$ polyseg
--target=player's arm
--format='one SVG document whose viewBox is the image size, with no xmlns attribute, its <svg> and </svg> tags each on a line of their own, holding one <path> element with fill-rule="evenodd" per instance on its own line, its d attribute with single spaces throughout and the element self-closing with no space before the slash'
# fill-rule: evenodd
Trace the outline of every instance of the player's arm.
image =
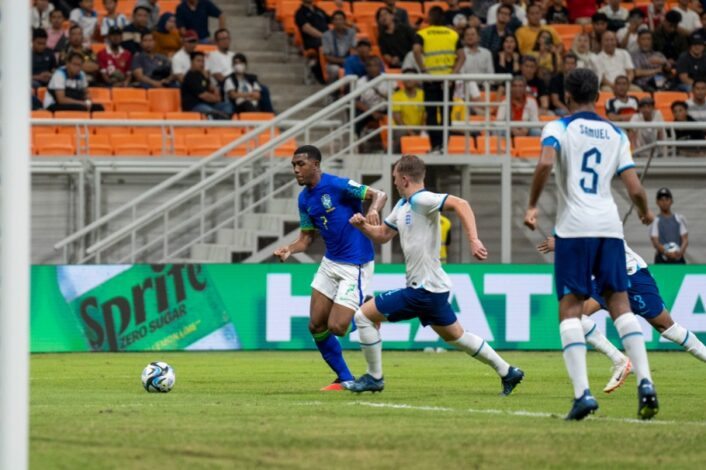
<svg viewBox="0 0 706 470">
<path fill-rule="evenodd" d="M 371 187 L 366 187 L 364 199 L 371 201 L 370 206 L 366 214 L 366 218 L 367 222 L 373 225 L 380 225 L 380 213 L 387 200 L 387 196 L 385 192 Z"/>
<path fill-rule="evenodd" d="M 557 152 L 554 147 L 547 145 L 543 145 L 537 165 L 534 174 L 532 182 L 529 201 L 524 220 L 524 224 L 532 230 L 537 229 L 537 210 L 536 205 L 547 182 L 553 168 Z"/>
<path fill-rule="evenodd" d="M 273 254 L 278 257 L 279 257 L 281 262 L 284 262 L 287 258 L 296 253 L 305 252 L 314 240 L 317 232 L 313 229 L 302 229 L 299 234 L 298 238 L 293 243 L 276 249 Z"/>
<path fill-rule="evenodd" d="M 454 211 L 460 219 L 465 234 L 469 242 L 471 248 L 471 252 L 474 257 L 479 260 L 483 260 L 487 259 L 487 250 L 478 236 L 475 217 L 472 209 L 469 203 L 465 200 L 455 196 L 449 195 L 443 204 L 442 209 Z"/>
<path fill-rule="evenodd" d="M 647 225 L 651 224 L 654 219 L 654 216 L 648 206 L 647 197 L 644 189 L 634 168 L 628 168 L 621 172 L 620 173 L 620 177 L 627 189 L 629 197 L 637 209 L 639 218 L 643 224 Z"/>
<path fill-rule="evenodd" d="M 397 231 L 386 225 L 371 225 L 362 214 L 358 213 L 352 216 L 349 220 L 349 222 L 364 234 L 368 238 L 375 243 L 380 244 L 386 243 L 396 236 Z"/>
</svg>

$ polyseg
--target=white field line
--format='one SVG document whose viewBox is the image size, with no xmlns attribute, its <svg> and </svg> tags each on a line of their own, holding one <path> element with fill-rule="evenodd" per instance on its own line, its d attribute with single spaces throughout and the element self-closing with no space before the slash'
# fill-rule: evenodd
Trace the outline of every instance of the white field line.
<svg viewBox="0 0 706 470">
<path fill-rule="evenodd" d="M 414 405 L 371 402 L 355 401 L 348 404 L 354 406 L 363 406 L 375 408 L 383 408 L 422 411 L 467 413 L 472 414 L 488 414 L 527 417 L 561 419 L 562 417 L 555 413 L 539 412 L 524 410 L 475 409 L 456 409 L 448 407 L 428 406 L 418 406 Z M 706 422 L 702 421 L 689 421 L 657 420 L 644 421 L 639 419 L 623 418 L 598 417 L 590 417 L 586 419 L 593 421 L 602 421 L 617 422 L 649 426 L 656 425 L 681 425 L 706 426 Z"/>
</svg>

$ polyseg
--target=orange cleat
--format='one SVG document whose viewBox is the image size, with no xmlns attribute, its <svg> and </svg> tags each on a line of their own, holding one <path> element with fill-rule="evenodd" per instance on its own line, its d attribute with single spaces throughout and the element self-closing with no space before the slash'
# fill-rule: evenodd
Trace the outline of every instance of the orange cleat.
<svg viewBox="0 0 706 470">
<path fill-rule="evenodd" d="M 336 379 L 335 381 L 328 385 L 320 389 L 320 391 L 342 391 L 346 390 L 342 383 L 339 379 Z"/>
</svg>

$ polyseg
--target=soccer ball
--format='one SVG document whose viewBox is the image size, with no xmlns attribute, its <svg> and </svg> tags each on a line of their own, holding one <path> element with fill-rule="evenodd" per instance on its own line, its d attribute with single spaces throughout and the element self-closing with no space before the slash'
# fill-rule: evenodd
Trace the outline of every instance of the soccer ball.
<svg viewBox="0 0 706 470">
<path fill-rule="evenodd" d="M 146 366 L 142 373 L 142 383 L 146 391 L 151 392 L 157 392 L 166 393 L 172 390 L 175 383 L 175 373 L 173 368 L 164 362 L 152 362 Z"/>
</svg>

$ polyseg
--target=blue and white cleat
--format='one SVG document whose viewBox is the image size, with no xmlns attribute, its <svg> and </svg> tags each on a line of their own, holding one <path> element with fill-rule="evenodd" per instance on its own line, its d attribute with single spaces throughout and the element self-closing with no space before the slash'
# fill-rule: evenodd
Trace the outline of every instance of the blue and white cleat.
<svg viewBox="0 0 706 470">
<path fill-rule="evenodd" d="M 638 411 L 638 417 L 643 420 L 648 420 L 653 418 L 658 413 L 659 407 L 656 392 L 653 384 L 649 380 L 645 378 L 640 383 L 638 387 L 638 398 L 639 402 Z"/>
<path fill-rule="evenodd" d="M 350 382 L 343 382 L 342 385 L 348 390 L 357 393 L 369 391 L 373 393 L 383 391 L 384 387 L 384 378 L 376 379 L 366 373 L 354 381 Z"/>
<path fill-rule="evenodd" d="M 524 377 L 524 372 L 518 368 L 510 366 L 508 372 L 505 376 L 501 378 L 502 392 L 499 394 L 502 396 L 507 396 L 511 394 L 515 387 L 521 383 Z"/>
<path fill-rule="evenodd" d="M 590 414 L 593 414 L 599 407 L 597 401 L 591 394 L 590 390 L 586 389 L 581 397 L 574 400 L 572 408 L 569 413 L 565 418 L 565 420 L 574 420 L 578 421 L 583 419 Z"/>
</svg>

